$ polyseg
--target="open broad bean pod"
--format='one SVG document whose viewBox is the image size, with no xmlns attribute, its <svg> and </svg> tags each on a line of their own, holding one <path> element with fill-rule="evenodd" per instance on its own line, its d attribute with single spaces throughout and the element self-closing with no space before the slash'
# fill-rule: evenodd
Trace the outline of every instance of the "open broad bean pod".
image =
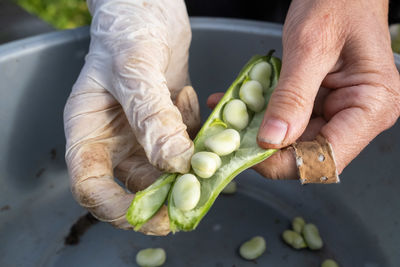
<svg viewBox="0 0 400 267">
<path fill-rule="evenodd" d="M 264 160 L 277 151 L 273 149 L 266 150 L 259 147 L 256 140 L 258 130 L 263 119 L 264 113 L 271 94 L 278 81 L 281 64 L 280 60 L 272 56 L 273 50 L 265 56 L 254 56 L 243 68 L 236 79 L 229 88 L 202 127 L 194 140 L 195 152 L 192 158 L 192 166 L 189 179 L 187 174 L 164 174 L 150 186 L 144 190 L 137 193 L 126 215 L 128 221 L 137 230 L 155 214 L 168 198 L 168 212 L 171 230 L 175 232 L 180 230 L 187 231 L 194 230 L 201 220 L 209 210 L 218 196 L 228 183 L 241 172 Z M 187 194 L 186 191 L 197 192 L 194 194 Z"/>
</svg>

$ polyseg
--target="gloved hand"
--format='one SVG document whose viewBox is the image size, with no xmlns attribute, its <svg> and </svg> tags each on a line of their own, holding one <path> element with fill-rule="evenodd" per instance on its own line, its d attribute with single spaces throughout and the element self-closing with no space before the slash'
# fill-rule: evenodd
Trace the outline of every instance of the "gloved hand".
<svg viewBox="0 0 400 267">
<path fill-rule="evenodd" d="M 66 160 L 71 180 L 72 192 L 79 204 L 86 208 L 99 220 L 106 221 L 119 228 L 128 229 L 132 227 L 125 221 L 125 213 L 134 196 L 116 183 L 114 175 L 132 192 L 146 188 L 159 176 L 160 170 L 183 173 L 189 171 L 193 145 L 186 131 L 185 123 L 194 134 L 200 126 L 199 109 L 196 92 L 188 85 L 188 50 L 191 38 L 191 31 L 185 6 L 183 0 L 141 0 L 135 1 L 113 0 L 88 0 L 88 5 L 93 18 L 91 29 L 91 43 L 85 64 L 66 104 L 64 115 L 64 124 L 67 143 L 66 148 Z M 140 230 L 147 234 L 163 235 L 169 233 L 169 223 L 166 210 L 164 207 Z"/>
</svg>

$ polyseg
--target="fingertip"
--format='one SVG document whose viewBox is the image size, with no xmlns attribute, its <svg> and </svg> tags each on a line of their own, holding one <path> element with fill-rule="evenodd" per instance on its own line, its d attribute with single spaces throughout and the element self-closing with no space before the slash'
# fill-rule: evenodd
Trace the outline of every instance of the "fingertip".
<svg viewBox="0 0 400 267">
<path fill-rule="evenodd" d="M 210 109 L 214 109 L 215 107 L 219 102 L 224 95 L 224 93 L 220 92 L 212 94 L 208 97 L 207 101 L 207 105 Z"/>
<path fill-rule="evenodd" d="M 169 234 L 170 232 L 170 226 L 167 206 L 163 205 L 154 216 L 141 227 L 139 231 L 144 234 L 146 235 L 165 236 Z"/>
<path fill-rule="evenodd" d="M 257 141 L 260 147 L 268 149 L 273 148 L 280 148 L 283 146 L 283 142 L 287 134 L 288 128 L 288 123 L 280 119 L 274 118 L 265 117 L 260 127 L 257 138 Z"/>
<path fill-rule="evenodd" d="M 149 161 L 154 165 L 158 167 L 161 170 L 171 173 L 186 173 L 190 171 L 190 160 L 194 152 L 194 144 L 189 138 L 185 139 L 191 144 L 186 149 L 172 155 L 170 154 L 174 152 L 174 147 L 178 146 L 182 146 L 182 143 L 176 142 L 172 142 L 166 146 L 167 149 L 162 154 L 164 155 L 159 155 L 157 159 L 153 162 Z"/>
<path fill-rule="evenodd" d="M 273 144 L 266 142 L 263 141 L 257 138 L 257 142 L 259 146 L 260 147 L 264 149 L 280 149 L 282 146 L 281 145 Z"/>
<path fill-rule="evenodd" d="M 291 147 L 278 151 L 270 157 L 264 161 L 254 166 L 253 168 L 262 175 L 268 178 L 275 180 L 291 180 L 298 179 L 298 172 L 296 164 L 296 160 L 294 154 L 293 149 Z"/>
<path fill-rule="evenodd" d="M 181 113 L 183 122 L 187 127 L 187 132 L 190 138 L 194 139 L 197 133 L 201 127 L 201 121 L 200 110 L 197 93 L 195 91 L 192 86 L 184 86 L 182 90 L 178 92 L 176 97 L 174 103 L 177 107 Z"/>
</svg>

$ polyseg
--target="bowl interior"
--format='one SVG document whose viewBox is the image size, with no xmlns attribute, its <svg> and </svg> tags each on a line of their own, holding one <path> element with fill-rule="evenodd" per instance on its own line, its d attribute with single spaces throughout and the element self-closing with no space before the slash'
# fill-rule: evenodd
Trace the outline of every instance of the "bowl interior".
<svg viewBox="0 0 400 267">
<path fill-rule="evenodd" d="M 134 232 L 115 229 L 104 223 L 97 223 L 90 226 L 77 245 L 64 245 L 65 239 L 72 225 L 87 212 L 76 204 L 69 190 L 68 176 L 64 161 L 65 142 L 62 119 L 63 106 L 82 66 L 89 42 L 88 28 L 47 34 L 0 46 L 0 161 L 0 266 L 133 266 L 138 249 L 149 247 L 164 247 L 167 252 L 167 266 L 252 266 L 256 263 L 260 266 L 317 266 L 326 258 L 334 258 L 343 266 L 400 266 L 399 240 L 400 202 L 398 196 L 400 165 L 399 123 L 376 138 L 343 173 L 339 185 L 312 185 L 302 186 L 296 181 L 268 181 L 249 169 L 238 176 L 238 193 L 231 196 L 221 196 L 196 231 L 160 237 L 145 236 Z M 203 120 L 211 111 L 204 105 L 208 95 L 214 92 L 226 90 L 246 61 L 254 54 L 264 54 L 271 49 L 275 49 L 277 55 L 281 57 L 281 26 L 274 24 L 226 19 L 194 18 L 192 22 L 193 38 L 190 53 L 190 70 L 192 83 L 199 95 Z M 280 234 L 290 226 L 290 218 L 300 215 L 319 226 L 325 245 L 323 250 L 316 252 L 307 250 L 297 251 L 290 249 L 281 241 Z M 256 235 L 265 236 L 267 243 L 267 253 L 254 262 L 243 261 L 236 253 L 240 243 Z"/>
</svg>

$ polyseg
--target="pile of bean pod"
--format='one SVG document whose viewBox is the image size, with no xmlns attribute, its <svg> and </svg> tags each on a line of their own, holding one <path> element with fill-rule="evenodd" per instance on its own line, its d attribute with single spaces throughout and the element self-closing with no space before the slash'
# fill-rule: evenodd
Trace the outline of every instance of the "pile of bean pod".
<svg viewBox="0 0 400 267">
<path fill-rule="evenodd" d="M 221 165 L 221 157 L 229 155 L 239 149 L 241 140 L 240 131 L 248 127 L 250 115 L 262 111 L 266 104 L 264 93 L 270 86 L 270 78 L 272 70 L 269 63 L 263 61 L 254 65 L 250 71 L 248 77 L 241 85 L 237 99 L 233 99 L 226 103 L 222 111 L 223 123 L 226 128 L 208 137 L 204 142 L 206 151 L 199 151 L 194 154 L 191 159 L 191 164 L 192 172 L 179 176 L 176 181 L 172 193 L 173 199 L 176 207 L 183 211 L 189 211 L 195 208 L 200 199 L 201 193 L 201 187 L 198 178 L 205 179 L 211 178 Z"/>
</svg>

